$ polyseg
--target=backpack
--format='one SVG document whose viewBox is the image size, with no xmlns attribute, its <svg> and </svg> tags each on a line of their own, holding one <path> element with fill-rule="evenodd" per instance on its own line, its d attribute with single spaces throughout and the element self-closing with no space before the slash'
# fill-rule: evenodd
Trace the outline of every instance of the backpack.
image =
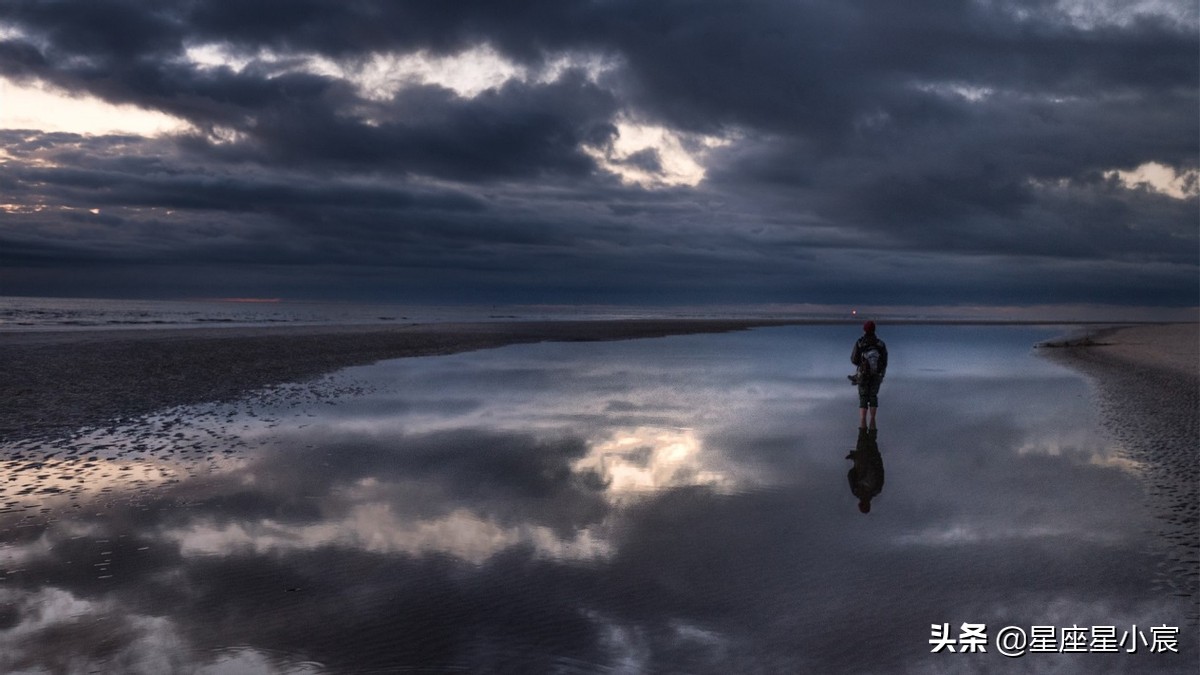
<svg viewBox="0 0 1200 675">
<path fill-rule="evenodd" d="M 859 355 L 858 374 L 860 378 L 866 378 L 878 376 L 880 372 L 880 367 L 881 355 L 876 343 L 864 346 Z"/>
</svg>

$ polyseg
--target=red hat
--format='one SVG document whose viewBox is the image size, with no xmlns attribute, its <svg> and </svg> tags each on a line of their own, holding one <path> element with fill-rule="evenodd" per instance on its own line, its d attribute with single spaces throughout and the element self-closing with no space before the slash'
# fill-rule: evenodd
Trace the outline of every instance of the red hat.
<svg viewBox="0 0 1200 675">
<path fill-rule="evenodd" d="M 868 320 L 863 325 L 863 329 L 865 333 L 874 334 L 876 327 L 874 321 Z"/>
</svg>

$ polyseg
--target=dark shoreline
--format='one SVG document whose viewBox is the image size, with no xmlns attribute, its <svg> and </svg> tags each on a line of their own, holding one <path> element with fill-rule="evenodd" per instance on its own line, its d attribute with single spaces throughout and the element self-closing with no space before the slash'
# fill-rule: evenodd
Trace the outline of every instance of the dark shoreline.
<svg viewBox="0 0 1200 675">
<path fill-rule="evenodd" d="M 134 417 L 173 406 L 235 399 L 256 389 L 313 378 L 346 367 L 394 358 L 440 355 L 516 344 L 549 341 L 606 341 L 701 333 L 717 333 L 796 323 L 782 321 L 717 320 L 632 320 L 624 321 L 569 321 L 340 326 L 241 327 L 111 330 L 84 330 L 0 333 L 0 441 L 42 437 L 121 418 Z"/>
</svg>

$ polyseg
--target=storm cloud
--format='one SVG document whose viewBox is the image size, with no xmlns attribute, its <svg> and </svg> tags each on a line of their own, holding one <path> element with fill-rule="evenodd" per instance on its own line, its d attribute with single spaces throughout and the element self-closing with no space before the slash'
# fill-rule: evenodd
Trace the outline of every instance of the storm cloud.
<svg viewBox="0 0 1200 675">
<path fill-rule="evenodd" d="M 1099 305 L 1193 307 L 1198 303 L 1198 10 L 1188 3 L 930 1 L 901 7 L 888 2 L 718 2 L 326 3 L 104 2 L 67 0 L 53 3 L 12 1 L 0 8 L 0 77 L 11 91 L 30 88 L 163 114 L 174 123 L 160 134 L 82 132 L 30 125 L 0 130 L 0 285 L 9 294 L 206 295 L 215 277 L 237 294 L 403 300 L 520 302 Z M 39 118 L 9 105 L 8 119 Z"/>
</svg>

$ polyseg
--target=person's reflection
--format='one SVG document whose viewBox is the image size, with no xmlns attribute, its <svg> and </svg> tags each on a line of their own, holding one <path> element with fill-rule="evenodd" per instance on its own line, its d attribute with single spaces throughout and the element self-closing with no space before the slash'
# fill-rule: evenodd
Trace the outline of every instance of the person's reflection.
<svg viewBox="0 0 1200 675">
<path fill-rule="evenodd" d="M 854 461 L 848 475 L 851 492 L 859 499 L 858 505 L 860 512 L 866 514 L 870 512 L 871 500 L 881 493 L 884 483 L 884 466 L 877 442 L 877 429 L 861 427 L 858 431 L 858 436 L 855 450 L 849 453 L 846 458 Z"/>
</svg>

